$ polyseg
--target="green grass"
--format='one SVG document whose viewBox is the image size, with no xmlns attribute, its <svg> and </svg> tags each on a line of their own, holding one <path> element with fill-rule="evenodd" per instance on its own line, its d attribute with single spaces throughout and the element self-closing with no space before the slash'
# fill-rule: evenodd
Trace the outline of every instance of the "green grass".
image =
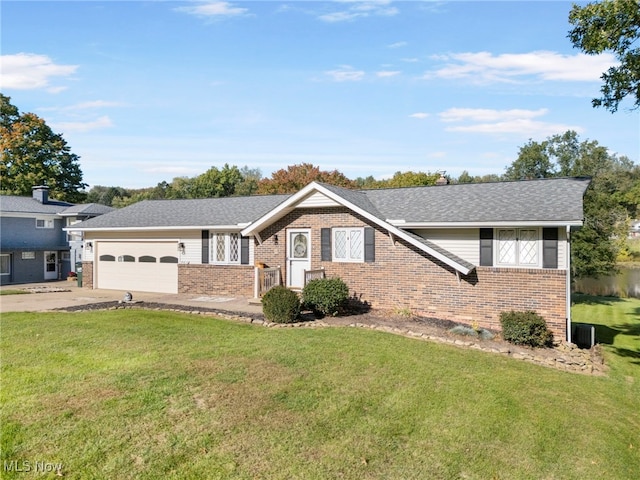
<svg viewBox="0 0 640 480">
<path fill-rule="evenodd" d="M 62 463 L 65 479 L 163 479 L 167 478 L 382 479 L 466 478 L 471 479 L 632 479 L 640 469 L 640 382 L 637 335 L 640 301 L 578 303 L 575 316 L 586 319 L 593 309 L 600 309 L 594 318 L 612 319 L 602 324 L 616 332 L 605 352 L 612 367 L 609 377 L 595 377 L 571 374 L 499 356 L 361 329 L 271 329 L 178 313 L 123 310 L 87 313 L 11 313 L 2 315 L 1 461 L 35 466 L 35 462 Z M 2 478 L 26 478 L 25 473 L 3 472 Z M 52 472 L 37 478 L 56 478 Z"/>
<path fill-rule="evenodd" d="M 14 295 L 25 294 L 29 294 L 30 292 L 20 289 L 0 289 L 0 296 L 5 295 Z"/>
</svg>

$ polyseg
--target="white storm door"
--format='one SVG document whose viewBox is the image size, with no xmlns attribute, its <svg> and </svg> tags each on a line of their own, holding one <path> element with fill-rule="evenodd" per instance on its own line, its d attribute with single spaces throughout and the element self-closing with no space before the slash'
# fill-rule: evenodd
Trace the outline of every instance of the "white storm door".
<svg viewBox="0 0 640 480">
<path fill-rule="evenodd" d="M 53 280 L 58 278 L 58 255 L 56 251 L 44 251 L 44 280 Z"/>
<path fill-rule="evenodd" d="M 304 270 L 310 270 L 311 264 L 311 259 L 310 252 L 311 248 L 310 233 L 309 229 L 299 230 L 288 230 L 287 241 L 287 286 L 293 288 L 304 288 Z"/>
</svg>

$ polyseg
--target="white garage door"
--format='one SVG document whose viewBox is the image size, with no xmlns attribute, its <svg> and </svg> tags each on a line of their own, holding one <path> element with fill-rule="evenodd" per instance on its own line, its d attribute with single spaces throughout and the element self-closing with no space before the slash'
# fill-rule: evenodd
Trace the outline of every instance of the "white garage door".
<svg viewBox="0 0 640 480">
<path fill-rule="evenodd" d="M 103 241 L 97 243 L 95 260 L 97 268 L 96 277 L 97 288 L 137 291 L 171 293 L 177 293 L 178 280 L 177 242 L 109 242 Z"/>
</svg>

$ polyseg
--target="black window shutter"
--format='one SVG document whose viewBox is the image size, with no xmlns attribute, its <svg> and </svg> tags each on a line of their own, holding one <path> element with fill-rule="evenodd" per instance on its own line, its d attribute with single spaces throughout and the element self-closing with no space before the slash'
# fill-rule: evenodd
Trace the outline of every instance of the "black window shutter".
<svg viewBox="0 0 640 480">
<path fill-rule="evenodd" d="M 375 261 L 375 232 L 374 228 L 370 227 L 365 227 L 364 232 L 364 261 L 370 263 Z"/>
<path fill-rule="evenodd" d="M 202 233 L 202 264 L 208 264 L 209 262 L 209 230 L 202 230 L 201 235 Z"/>
<path fill-rule="evenodd" d="M 558 268 L 558 228 L 543 228 L 543 268 Z"/>
<path fill-rule="evenodd" d="M 480 266 L 493 266 L 493 228 L 480 228 Z"/>
<path fill-rule="evenodd" d="M 241 237 L 241 264 L 245 264 L 243 265 L 249 264 L 249 237 Z"/>
<path fill-rule="evenodd" d="M 332 261 L 331 235 L 331 228 L 321 228 L 321 261 Z"/>
</svg>

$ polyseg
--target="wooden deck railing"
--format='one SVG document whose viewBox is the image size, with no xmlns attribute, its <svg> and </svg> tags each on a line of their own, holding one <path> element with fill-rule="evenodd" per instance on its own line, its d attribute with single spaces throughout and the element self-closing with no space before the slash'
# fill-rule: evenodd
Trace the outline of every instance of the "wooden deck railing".
<svg viewBox="0 0 640 480">
<path fill-rule="evenodd" d="M 264 295 L 267 291 L 276 286 L 281 284 L 281 278 L 280 267 L 274 267 L 270 268 L 257 268 L 258 280 L 258 296 Z"/>
</svg>

